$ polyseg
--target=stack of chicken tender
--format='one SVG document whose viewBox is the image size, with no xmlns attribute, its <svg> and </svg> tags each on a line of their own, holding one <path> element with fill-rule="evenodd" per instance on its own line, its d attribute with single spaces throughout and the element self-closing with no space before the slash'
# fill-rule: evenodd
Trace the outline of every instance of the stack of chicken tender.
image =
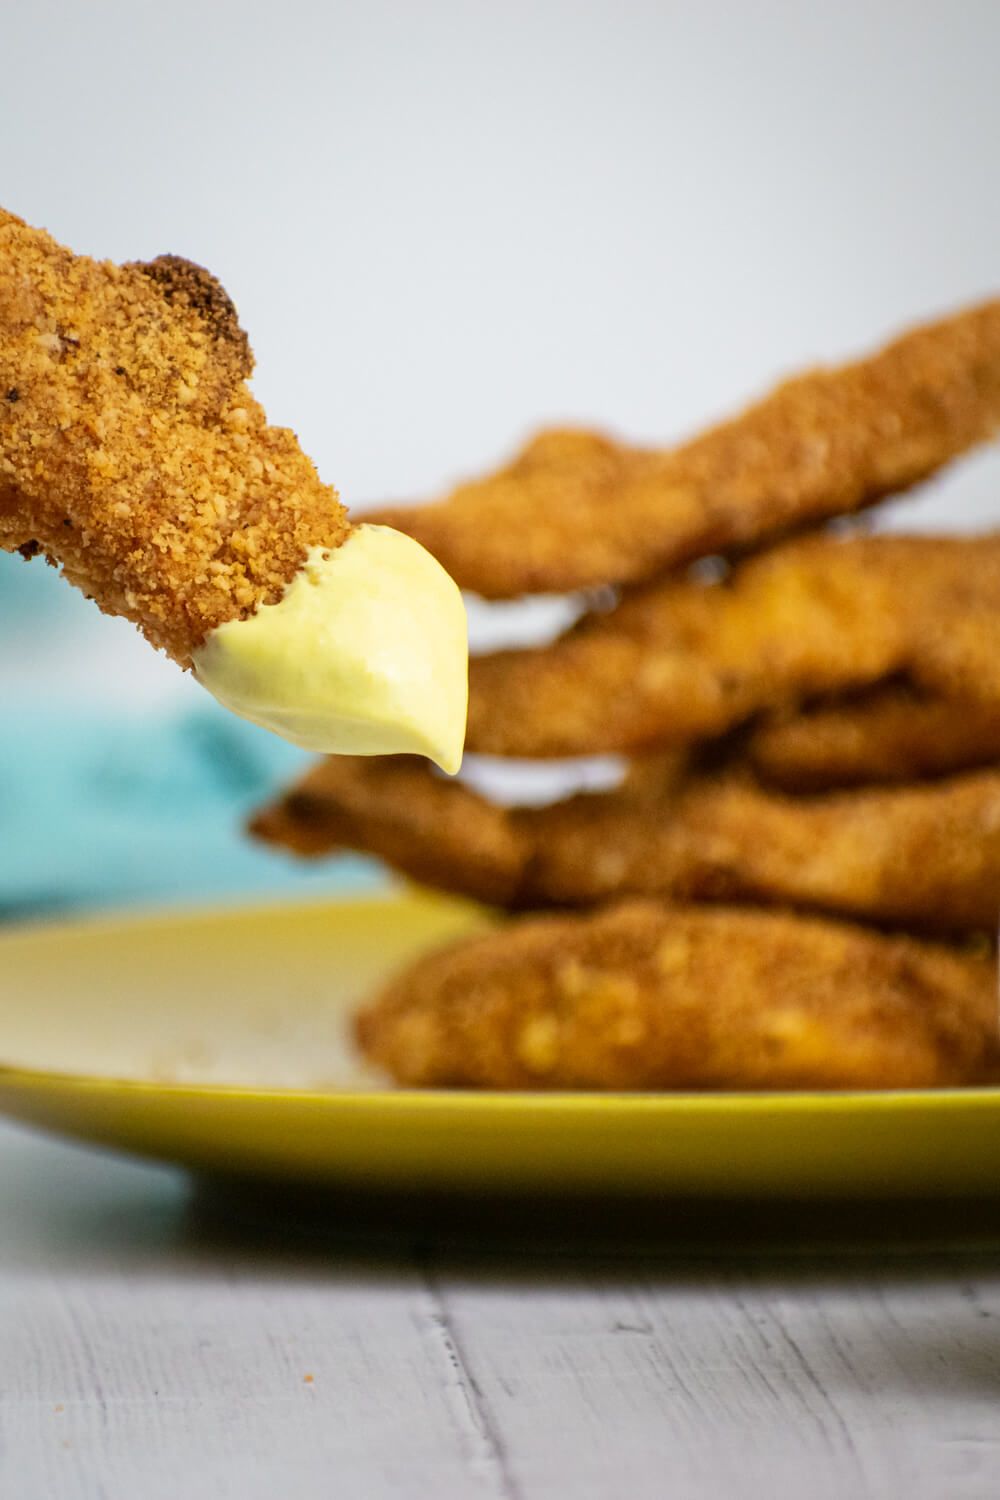
<svg viewBox="0 0 1000 1500">
<path fill-rule="evenodd" d="M 376 515 L 425 543 L 462 586 L 489 599 L 600 589 L 600 603 L 553 643 L 473 659 L 467 749 L 484 755 L 548 760 L 611 754 L 626 758 L 620 785 L 544 806 L 504 807 L 414 758 L 327 759 L 253 822 L 256 835 L 310 857 L 345 848 L 372 852 L 409 877 L 517 914 L 490 932 L 424 958 L 372 1000 L 357 1024 L 367 1054 L 403 1084 L 515 1088 L 676 1089 L 891 1088 L 974 1084 L 998 1078 L 995 930 L 1000 906 L 1000 532 L 973 537 L 877 535 L 833 523 L 910 488 L 1000 430 L 1000 300 L 911 331 L 869 359 L 793 378 L 739 416 L 668 452 L 641 451 L 584 431 L 544 432 L 504 469 L 433 504 Z"/>
</svg>

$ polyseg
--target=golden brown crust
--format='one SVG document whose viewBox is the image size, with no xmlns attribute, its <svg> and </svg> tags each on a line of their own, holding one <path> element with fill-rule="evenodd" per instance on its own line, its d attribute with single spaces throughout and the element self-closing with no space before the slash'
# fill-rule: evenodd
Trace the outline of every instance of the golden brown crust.
<svg viewBox="0 0 1000 1500">
<path fill-rule="evenodd" d="M 817 537 L 791 543 L 743 563 L 721 584 L 666 580 L 626 597 L 609 613 L 588 615 L 550 647 L 500 652 L 472 660 L 470 671 L 469 750 L 502 755 L 548 757 L 657 748 L 720 735 L 756 713 L 862 687 L 903 672 L 929 693 L 1000 706 L 1000 654 L 997 650 L 996 601 L 1000 596 L 1000 534 L 971 538 L 877 536 L 842 539 Z"/>
<path fill-rule="evenodd" d="M 610 824 L 638 817 L 643 823 L 682 784 L 685 764 L 680 758 L 658 757 L 633 764 L 621 786 L 603 795 L 584 794 L 548 807 L 504 807 L 493 802 L 459 780 L 441 777 L 422 757 L 400 755 L 379 757 L 330 756 L 316 763 L 293 787 L 255 813 L 248 826 L 252 836 L 306 858 L 319 858 L 345 848 L 374 855 L 411 879 L 505 908 L 576 903 L 571 895 L 546 896 L 545 863 L 539 859 L 539 843 L 550 831 L 558 844 L 561 825 L 606 816 Z"/>
<path fill-rule="evenodd" d="M 750 763 L 762 780 L 791 792 L 811 792 L 862 784 L 895 783 L 985 766 L 1000 761 L 1000 705 L 972 703 L 929 697 L 904 684 L 895 684 L 843 701 L 828 703 L 757 725 L 747 737 L 746 753 Z"/>
<path fill-rule="evenodd" d="M 0 211 L 0 548 L 43 553 L 107 612 L 125 615 L 184 666 L 212 628 L 279 599 L 311 546 L 337 547 L 350 529 L 334 489 L 323 485 L 290 430 L 270 427 L 244 382 L 253 361 L 229 298 L 208 272 L 176 257 L 122 266 L 74 255 L 41 232 Z"/>
<path fill-rule="evenodd" d="M 403 1085 L 524 1089 L 674 1089 L 901 1088 L 976 1083 L 996 1067 L 996 984 L 994 960 L 840 924 L 769 913 L 695 910 L 635 902 L 590 915 L 531 918 L 424 958 L 390 983 L 358 1019 L 358 1037 L 367 1055 Z"/>
<path fill-rule="evenodd" d="M 1000 770 L 981 771 L 915 787 L 866 789 L 799 798 L 764 789 L 739 772 L 678 774 L 671 764 L 658 779 L 655 765 L 614 791 L 576 796 L 544 807 L 500 808 L 461 783 L 447 782 L 417 759 L 330 759 L 320 764 L 291 792 L 256 816 L 252 828 L 259 838 L 316 856 L 342 846 L 377 855 L 411 878 L 509 909 L 593 905 L 627 896 L 654 896 L 662 899 L 776 905 L 851 916 L 921 931 L 993 930 L 1000 907 Z"/>
<path fill-rule="evenodd" d="M 487 478 L 462 484 L 445 500 L 424 507 L 386 507 L 374 517 L 409 532 L 432 551 L 461 585 L 493 599 L 529 592 L 556 592 L 610 583 L 633 584 L 703 555 L 739 550 L 794 528 L 853 512 L 915 484 L 1000 428 L 1000 301 L 992 301 L 907 333 L 875 355 L 839 368 L 815 370 L 788 381 L 757 405 L 672 452 L 645 452 L 594 433 L 556 430 L 538 435 L 510 464 Z"/>
<path fill-rule="evenodd" d="M 518 831 L 508 810 L 494 805 L 461 782 L 439 778 L 423 758 L 406 756 L 374 757 L 336 756 L 320 761 L 294 787 L 254 816 L 249 829 L 257 838 L 307 857 L 318 857 L 345 847 L 378 856 L 413 879 L 502 906 L 517 905 L 519 891 L 530 855 L 530 841 Z"/>
</svg>

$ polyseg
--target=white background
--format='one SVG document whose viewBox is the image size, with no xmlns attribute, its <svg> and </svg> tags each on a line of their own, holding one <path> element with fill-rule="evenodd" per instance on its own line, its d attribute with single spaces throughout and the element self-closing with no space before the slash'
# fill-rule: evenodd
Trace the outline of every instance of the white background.
<svg viewBox="0 0 1000 1500">
<path fill-rule="evenodd" d="M 177 251 L 214 269 L 235 297 L 259 358 L 256 388 L 274 419 L 291 425 L 349 503 L 427 495 L 498 460 L 536 424 L 567 419 L 605 426 L 637 439 L 666 441 L 732 409 L 788 369 L 862 349 L 907 322 L 997 290 L 1000 279 L 1000 7 L 992 3 L 736 3 L 347 3 L 7 2 L 0 27 L 1 201 L 79 250 L 123 260 Z M 141 702 L 195 688 L 141 645 L 129 627 L 80 608 L 58 634 L 4 618 L 0 680 Z M 988 524 L 1000 510 L 1000 465 L 994 455 L 973 459 L 904 511 L 907 524 Z"/>
</svg>

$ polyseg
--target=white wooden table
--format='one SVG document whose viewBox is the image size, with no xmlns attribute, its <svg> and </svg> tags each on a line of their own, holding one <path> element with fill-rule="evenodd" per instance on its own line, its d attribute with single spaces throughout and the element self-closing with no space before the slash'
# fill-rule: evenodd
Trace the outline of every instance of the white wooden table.
<svg viewBox="0 0 1000 1500">
<path fill-rule="evenodd" d="M 372 1241 L 352 1214 L 343 1231 L 266 1226 L 267 1206 L 242 1219 L 208 1189 L 194 1199 L 185 1179 L 167 1170 L 125 1163 L 0 1126 L 0 1498 L 9 1500 L 255 1500 L 398 1497 L 611 1500 L 760 1498 L 770 1500 L 959 1500 L 1000 1495 L 1000 1256 L 989 1250 L 808 1256 L 741 1251 L 730 1227 L 717 1246 L 679 1252 L 666 1232 L 660 1245 L 571 1255 L 545 1250 L 498 1243 L 502 1225 L 489 1217 L 461 1250 L 403 1226 Z"/>
</svg>

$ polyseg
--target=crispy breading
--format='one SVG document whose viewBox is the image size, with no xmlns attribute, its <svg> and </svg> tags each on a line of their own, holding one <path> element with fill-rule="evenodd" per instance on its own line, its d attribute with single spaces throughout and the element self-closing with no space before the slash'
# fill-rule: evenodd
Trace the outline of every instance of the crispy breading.
<svg viewBox="0 0 1000 1500">
<path fill-rule="evenodd" d="M 342 848 L 376 855 L 415 880 L 501 906 L 516 905 L 531 847 L 509 810 L 495 805 L 458 780 L 437 778 L 424 758 L 406 756 L 372 757 L 337 756 L 321 760 L 290 790 L 255 814 L 248 828 L 255 837 L 307 857 L 321 857 Z"/>
<path fill-rule="evenodd" d="M 510 909 L 594 905 L 629 895 L 678 900 L 770 904 L 850 916 L 922 931 L 993 930 L 1000 908 L 1000 770 L 992 769 L 904 788 L 867 788 L 801 798 L 766 789 L 739 772 L 678 774 L 672 763 L 658 781 L 655 763 L 616 790 L 575 796 L 547 806 L 502 808 L 458 782 L 447 782 L 416 758 L 334 758 L 321 763 L 277 803 L 257 814 L 251 830 L 265 840 L 314 856 L 344 847 L 377 855 L 413 879 Z"/>
<path fill-rule="evenodd" d="M 974 537 L 900 536 L 811 537 L 742 562 L 724 581 L 708 584 L 692 579 L 662 581 L 627 596 L 608 613 L 590 613 L 550 646 L 499 652 L 472 660 L 467 749 L 508 756 L 547 757 L 649 749 L 718 736 L 756 713 L 877 683 L 905 671 L 919 688 L 934 694 L 1000 707 L 1000 533 Z"/>
<path fill-rule="evenodd" d="M 968 703 L 920 694 L 906 684 L 894 684 L 850 698 L 779 717 L 754 727 L 746 739 L 745 752 L 755 771 L 764 781 L 789 791 L 808 792 L 864 784 L 905 782 L 1000 762 L 1000 705 Z"/>
<path fill-rule="evenodd" d="M 513 461 L 493 475 L 463 484 L 444 500 L 424 507 L 383 507 L 375 517 L 407 531 L 431 550 L 462 586 L 491 598 L 640 582 L 679 564 L 716 552 L 731 553 L 796 528 L 856 511 L 913 485 L 1000 429 L 1000 299 L 913 330 L 874 355 L 838 368 L 814 370 L 788 381 L 742 414 L 670 452 L 646 452 L 589 431 L 557 430 L 539 434 Z"/>
<path fill-rule="evenodd" d="M 350 529 L 334 489 L 323 484 L 291 431 L 270 427 L 245 383 L 252 370 L 252 354 L 228 296 L 205 270 L 174 257 L 120 266 L 74 255 L 45 234 L 0 209 L 0 549 L 44 554 L 105 611 L 125 616 L 184 666 L 212 628 L 279 599 L 312 546 L 337 547 Z"/>
<path fill-rule="evenodd" d="M 996 961 L 908 939 L 875 934 L 850 925 L 773 913 L 675 908 L 637 901 L 591 915 L 531 917 L 424 958 L 393 980 L 359 1016 L 356 1030 L 365 1053 L 403 1085 L 525 1089 L 677 1089 L 898 1088 L 977 1083 L 996 1065 Z"/>
</svg>

